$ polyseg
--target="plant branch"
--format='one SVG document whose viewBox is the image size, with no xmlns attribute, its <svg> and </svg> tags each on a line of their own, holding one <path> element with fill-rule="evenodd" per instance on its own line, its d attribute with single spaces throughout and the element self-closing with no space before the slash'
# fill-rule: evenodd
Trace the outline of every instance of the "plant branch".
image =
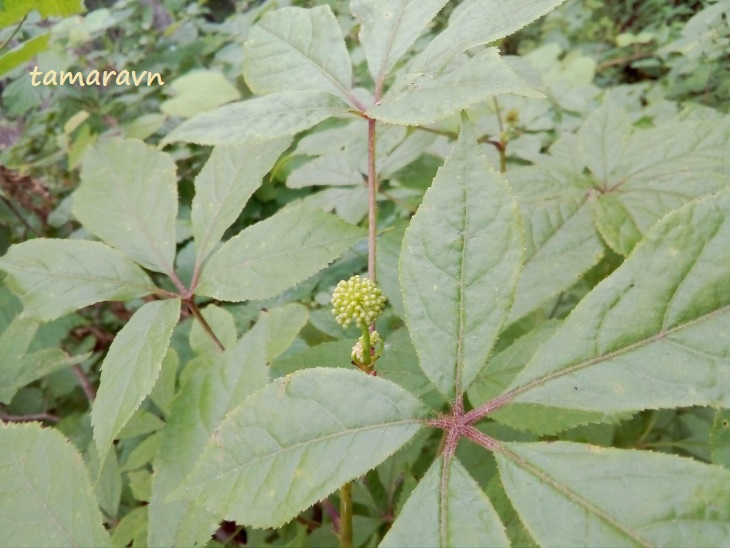
<svg viewBox="0 0 730 548">
<path fill-rule="evenodd" d="M 634 54 L 627 56 L 606 61 L 599 63 L 596 67 L 596 72 L 600 72 L 608 68 L 621 65 L 645 58 L 651 57 L 655 54 L 652 52 L 639 52 Z"/>
<path fill-rule="evenodd" d="M 215 334 L 211 327 L 203 316 L 200 310 L 191 298 L 184 301 L 195 318 L 200 322 L 201 326 L 211 339 L 220 352 L 226 351 L 222 343 Z"/>
<path fill-rule="evenodd" d="M 26 20 L 28 16 L 29 12 L 27 12 L 19 22 L 11 34 L 0 46 L 0 51 L 2 51 L 11 41 L 15 36 L 22 26 Z"/>
<path fill-rule="evenodd" d="M 86 374 L 78 363 L 71 367 L 73 372 L 79 381 L 80 385 L 90 404 L 94 402 L 96 395 L 96 391 Z"/>
<path fill-rule="evenodd" d="M 0 412 L 0 421 L 8 423 L 14 423 L 38 421 L 43 421 L 56 424 L 60 421 L 59 417 L 50 413 L 40 413 L 24 415 L 17 415 L 7 414 L 3 412 Z"/>
<path fill-rule="evenodd" d="M 29 231 L 38 236 L 40 235 L 38 231 L 34 228 L 29 223 L 20 213 L 13 205 L 10 201 L 5 198 L 4 196 L 0 195 L 0 200 L 2 200 L 8 208 L 20 221 L 26 228 Z"/>
</svg>

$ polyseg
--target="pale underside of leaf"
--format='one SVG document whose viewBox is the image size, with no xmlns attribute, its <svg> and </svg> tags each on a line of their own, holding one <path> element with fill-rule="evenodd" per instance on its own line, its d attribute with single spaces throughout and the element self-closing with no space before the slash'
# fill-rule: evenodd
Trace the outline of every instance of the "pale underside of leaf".
<svg viewBox="0 0 730 548">
<path fill-rule="evenodd" d="M 269 218 L 246 229 L 237 236 L 228 241 L 212 255 L 201 276 L 197 294 L 233 301 L 238 301 L 271 297 L 316 273 L 336 258 L 342 252 L 364 236 L 364 231 L 337 218 L 310 207 L 294 206 L 281 211 Z"/>
<path fill-rule="evenodd" d="M 380 545 L 382 547 L 453 547 L 509 546 L 509 541 L 505 533 L 504 527 L 491 502 L 475 481 L 456 458 L 452 458 L 445 464 L 441 456 L 431 466 L 410 497 Z"/>
<path fill-rule="evenodd" d="M 163 146 L 172 142 L 179 141 L 191 142 L 206 145 L 233 145 L 261 143 L 292 135 L 309 128 L 330 117 L 346 114 L 349 110 L 346 104 L 328 93 L 319 91 L 305 91 L 293 92 L 289 91 L 267 95 L 224 106 L 212 111 L 201 114 L 185 122 L 173 130 L 162 142 Z"/>
<path fill-rule="evenodd" d="M 144 267 L 162 273 L 171 273 L 176 251 L 175 224 L 178 205 L 176 167 L 171 157 L 139 141 L 130 139 L 122 140 L 116 139 L 97 144 L 85 157 L 81 173 L 81 184 L 73 195 L 73 212 L 85 228 L 110 245 L 122 251 Z"/>
<path fill-rule="evenodd" d="M 546 546 L 718 546 L 726 544 L 730 534 L 730 472 L 722 468 L 706 465 L 690 459 L 650 452 L 610 449 L 565 442 L 524 444 L 508 443 L 496 456 L 503 486 L 526 527 L 539 544 Z"/>
<path fill-rule="evenodd" d="M 420 419 L 427 413 L 426 408 L 414 397 L 393 383 L 355 371 L 336 369 L 308 369 L 277 380 L 252 396 L 230 414 L 216 431 L 192 473 L 177 492 L 178 496 L 197 500 L 216 513 L 255 527 L 278 527 L 346 482 L 361 475 L 378 464 L 413 437 L 420 428 Z"/>
<path fill-rule="evenodd" d="M 91 418 L 100 461 L 104 460 L 113 440 L 154 386 L 174 328 L 179 319 L 180 299 L 170 299 L 165 301 L 152 301 L 142 306 L 116 336 L 102 365 L 100 387 L 92 408 Z"/>
<path fill-rule="evenodd" d="M 565 408 L 608 413 L 654 408 L 700 405 L 729 406 L 730 394 L 726 388 L 730 383 L 730 269 L 730 194 L 726 191 L 691 203 L 665 217 L 634 250 L 622 266 L 585 297 L 556 334 L 549 340 L 509 387 L 508 396 L 516 402 L 542 404 Z"/>
<path fill-rule="evenodd" d="M 466 122 L 454 150 L 438 173 L 405 234 L 400 259 L 400 279 L 409 328 L 423 370 L 441 392 L 449 396 L 466 388 L 482 367 L 509 312 L 523 259 L 522 228 L 515 199 L 501 176 L 493 170 L 477 145 L 471 125 Z"/>
<path fill-rule="evenodd" d="M 124 300 L 145 296 L 155 291 L 156 287 L 143 270 L 123 254 L 101 243 L 78 240 L 34 239 L 11 247 L 0 260 L 0 268 L 8 273 L 5 283 L 21 298 L 24 306 L 24 316 L 49 321 L 77 309 L 105 300 Z"/>
</svg>

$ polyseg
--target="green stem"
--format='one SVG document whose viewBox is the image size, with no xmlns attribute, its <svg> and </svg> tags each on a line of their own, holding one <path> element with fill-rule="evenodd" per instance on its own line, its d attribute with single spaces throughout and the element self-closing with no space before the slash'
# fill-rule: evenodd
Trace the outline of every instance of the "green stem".
<svg viewBox="0 0 730 548">
<path fill-rule="evenodd" d="M 0 51 L 2 51 L 10 42 L 15 36 L 22 26 L 28 16 L 28 11 L 19 22 L 11 34 L 0 46 Z"/>
<path fill-rule="evenodd" d="M 352 548 L 353 542 L 352 519 L 352 482 L 346 482 L 340 489 L 340 522 L 339 539 L 341 548 Z"/>
<path fill-rule="evenodd" d="M 368 326 L 362 325 L 361 329 L 362 329 L 363 355 L 363 364 L 370 367 L 371 361 L 371 354 L 370 347 L 371 349 L 370 335 L 370 331 Z"/>
</svg>

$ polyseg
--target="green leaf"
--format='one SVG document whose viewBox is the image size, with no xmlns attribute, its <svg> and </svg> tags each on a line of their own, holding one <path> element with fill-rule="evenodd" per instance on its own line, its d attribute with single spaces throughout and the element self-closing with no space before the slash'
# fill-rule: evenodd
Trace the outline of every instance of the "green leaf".
<svg viewBox="0 0 730 548">
<path fill-rule="evenodd" d="M 23 315 L 45 321 L 55 319 L 77 309 L 102 301 L 113 300 L 125 300 L 144 296 L 154 292 L 156 287 L 144 271 L 121 253 L 101 243 L 81 240 L 35 239 L 11 246 L 7 254 L 0 258 L 0 268 L 8 274 L 5 282 L 22 300 L 24 307 Z"/>
<path fill-rule="evenodd" d="M 522 265 L 523 255 L 522 229 L 516 202 L 503 178 L 492 169 L 476 142 L 472 126 L 464 122 L 459 139 L 453 151 L 439 171 L 404 236 L 400 262 L 400 282 L 403 293 L 408 326 L 423 370 L 439 390 L 448 396 L 463 392 L 474 379 L 483 365 L 509 312 Z"/>
<path fill-rule="evenodd" d="M 214 435 L 192 473 L 178 490 L 178 495 L 199 501 L 218 515 L 255 527 L 278 527 L 346 482 L 361 475 L 381 462 L 415 435 L 427 410 L 416 398 L 388 381 L 359 372 L 336 369 L 308 369 L 277 380 L 249 398 L 228 416 Z"/>
<path fill-rule="evenodd" d="M 730 317 L 730 192 L 726 191 L 692 203 L 668 215 L 654 227 L 623 264 L 583 299 L 553 337 L 547 342 L 511 385 L 507 397 L 516 403 L 534 403 L 569 409 L 611 413 L 656 408 L 701 405 L 730 406 L 730 393 L 725 388 L 730 382 L 730 345 L 725 335 Z"/>
<path fill-rule="evenodd" d="M 47 33 L 35 37 L 24 42 L 21 46 L 10 51 L 0 56 L 0 77 L 17 67 L 29 61 L 38 53 L 46 49 L 50 35 Z M 0 17 L 3 15 L 0 11 Z"/>
<path fill-rule="evenodd" d="M 502 482 L 509 497 L 532 536 L 542 546 L 717 546 L 726 544 L 730 534 L 730 472 L 719 467 L 709 466 L 690 459 L 656 453 L 603 448 L 565 442 L 549 443 L 506 443 L 504 452 L 497 452 L 496 456 Z"/>
<path fill-rule="evenodd" d="M 709 440 L 712 462 L 723 466 L 730 469 L 730 410 L 724 409 L 719 409 L 716 413 L 710 432 Z"/>
<path fill-rule="evenodd" d="M 198 115 L 180 125 L 162 140 L 161 146 L 177 141 L 182 141 L 208 145 L 233 145 L 261 143 L 292 135 L 309 128 L 330 117 L 344 114 L 349 111 L 348 107 L 338 99 L 325 92 L 317 91 L 301 92 L 287 91 L 226 105 L 215 110 Z"/>
<path fill-rule="evenodd" d="M 251 30 L 244 46 L 244 77 L 249 88 L 255 93 L 261 95 L 278 92 L 305 91 L 326 91 L 348 102 L 352 94 L 352 69 L 349 54 L 338 22 L 328 4 L 307 9 L 292 7 L 279 9 L 265 14 Z"/>
<path fill-rule="evenodd" d="M 272 297 L 314 274 L 326 266 L 342 252 L 364 236 L 363 230 L 315 209 L 299 206 L 295 206 L 283 210 L 269 218 L 250 227 L 228 241 L 212 255 L 201 275 L 196 294 L 229 301 L 239 301 Z"/>
<path fill-rule="evenodd" d="M 111 541 L 102 524 L 102 516 L 97 506 L 81 456 L 60 433 L 52 429 L 44 429 L 37 423 L 18 425 L 0 424 L 0 527 L 4 546 L 111 546 Z"/>
<path fill-rule="evenodd" d="M 223 236 L 225 232 L 235 221 L 252 194 L 261 184 L 263 178 L 283 151 L 287 149 L 291 141 L 288 137 L 257 145 L 222 146 L 214 148 L 209 159 L 195 179 L 195 195 L 193 199 L 191 217 L 196 248 L 196 264 L 201 265 Z"/>
<path fill-rule="evenodd" d="M 578 132 L 578 143 L 587 166 L 598 180 L 603 184 L 608 184 L 610 175 L 625 155 L 632 129 L 632 124 L 624 109 L 620 107 L 607 96 L 601 108 L 594 110 L 585 121 Z"/>
<path fill-rule="evenodd" d="M 175 226 L 178 201 L 177 194 L 176 167 L 171 157 L 137 140 L 112 139 L 95 145 L 85 157 L 81 172 L 81 184 L 73 195 L 73 212 L 85 228 L 110 245 L 124 252 L 144 267 L 157 272 L 168 273 L 172 272 L 176 249 Z"/>
<path fill-rule="evenodd" d="M 102 365 L 99 391 L 93 405 L 91 414 L 95 440 L 99 451 L 100 461 L 104 460 L 113 440 L 152 389 L 158 376 L 173 330 L 179 319 L 180 302 L 177 298 L 164 301 L 153 301 L 142 306 L 116 336 Z"/>
<path fill-rule="evenodd" d="M 431 21 L 447 2 L 446 0 L 351 0 L 350 7 L 352 14 L 360 23 L 359 41 L 364 50 L 371 76 L 375 82 L 381 82 L 399 59 L 404 55 L 426 28 Z"/>
<path fill-rule="evenodd" d="M 401 77 L 376 105 L 368 110 L 369 116 L 388 123 L 412 125 L 428 124 L 454 114 L 497 94 L 512 93 L 541 98 L 542 94 L 534 91 L 523 82 L 501 58 L 496 48 L 489 48 L 460 63 L 456 63 L 437 73 L 428 72 L 408 73 Z"/>
<path fill-rule="evenodd" d="M 192 373 L 173 402 L 167 425 L 162 432 L 160 449 L 155 460 L 150 505 L 148 546 L 188 546 L 206 542 L 215 529 L 220 520 L 206 509 L 192 501 L 168 500 L 168 496 L 190 472 L 213 432 L 225 415 L 251 394 L 269 382 L 269 370 L 267 366 L 267 356 L 276 351 L 271 349 L 292 340 L 300 328 L 296 326 L 286 327 L 284 317 L 291 313 L 296 316 L 299 305 L 294 304 L 270 310 L 233 346 L 223 353 L 209 354 L 203 359 L 188 363 L 186 369 L 193 368 Z"/>
<path fill-rule="evenodd" d="M 42 18 L 57 17 L 65 17 L 79 13 L 84 11 L 83 0 L 14 0 L 5 4 L 5 9 L 0 10 L 0 28 L 11 25 L 20 21 L 31 11 L 37 10 Z"/>
<path fill-rule="evenodd" d="M 307 323 L 309 315 L 308 309 L 303 305 L 296 303 L 291 303 L 261 312 L 258 324 L 263 332 L 266 341 L 265 356 L 267 365 L 289 348 L 297 335 Z"/>
<path fill-rule="evenodd" d="M 3 357 L 5 349 L 3 347 L 6 340 L 6 333 L 11 336 L 12 331 L 9 329 L 0 336 L 0 361 L 3 365 L 0 371 L 0 402 L 8 404 L 19 389 L 43 377 L 61 369 L 74 365 L 89 357 L 89 354 L 71 357 L 59 348 L 49 348 L 31 353 L 14 360 Z"/>
<path fill-rule="evenodd" d="M 241 94 L 234 85 L 229 82 L 220 72 L 213 70 L 194 70 L 179 77 L 170 82 L 169 86 L 174 96 L 161 103 L 160 108 L 162 112 L 171 116 L 177 116 L 188 118 L 241 98 Z"/>
<path fill-rule="evenodd" d="M 513 0 L 509 2 L 501 2 L 493 0 L 474 0 L 451 19 L 447 28 L 432 40 L 420 55 L 416 57 L 410 67 L 411 72 L 432 72 L 445 66 L 458 54 L 476 46 L 492 43 L 515 32 L 560 5 L 565 0 Z"/>
<path fill-rule="evenodd" d="M 380 545 L 382 547 L 458 547 L 501 546 L 506 547 L 510 545 L 503 526 L 490 500 L 456 458 L 450 459 L 446 464 L 441 456 L 431 466 L 410 497 Z"/>
</svg>

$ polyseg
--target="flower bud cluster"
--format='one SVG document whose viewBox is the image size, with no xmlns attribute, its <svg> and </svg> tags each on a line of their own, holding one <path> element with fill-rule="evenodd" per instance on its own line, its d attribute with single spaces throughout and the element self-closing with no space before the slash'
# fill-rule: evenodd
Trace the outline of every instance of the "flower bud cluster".
<svg viewBox="0 0 730 548">
<path fill-rule="evenodd" d="M 364 357 L 363 346 L 363 337 L 361 337 L 352 349 L 352 355 L 351 353 L 352 360 L 361 364 L 366 362 Z M 371 355 L 372 353 L 372 349 L 382 342 L 378 332 L 373 330 L 370 334 Z"/>
<path fill-rule="evenodd" d="M 332 312 L 335 316 L 337 323 L 346 329 L 352 322 L 361 327 L 371 325 L 383 311 L 386 300 L 373 281 L 357 275 L 347 280 L 343 280 L 338 283 L 333 293 L 331 302 L 333 306 Z"/>
</svg>

